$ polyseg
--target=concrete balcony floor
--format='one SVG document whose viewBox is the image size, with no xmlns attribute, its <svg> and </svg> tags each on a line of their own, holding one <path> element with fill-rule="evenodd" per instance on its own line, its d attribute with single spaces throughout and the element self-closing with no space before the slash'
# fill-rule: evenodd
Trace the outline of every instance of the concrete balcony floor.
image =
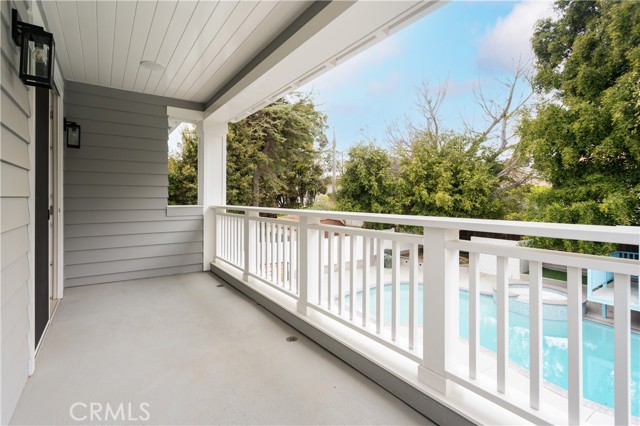
<svg viewBox="0 0 640 426">
<path fill-rule="evenodd" d="M 182 275 L 72 288 L 67 289 L 36 360 L 36 374 L 28 380 L 12 420 L 12 424 L 103 424 L 107 423 L 166 424 L 431 424 L 429 420 L 255 303 L 209 273 L 194 273 Z M 107 404 L 115 411 L 123 404 L 125 419 L 104 421 Z M 140 403 L 146 403 L 150 418 L 144 422 Z M 96 403 L 97 416 L 90 417 L 90 403 Z M 85 420 L 78 422 L 71 417 L 70 409 L 75 402 L 74 416 Z M 299 337 L 297 342 L 287 342 L 286 338 L 292 335 Z"/>
</svg>

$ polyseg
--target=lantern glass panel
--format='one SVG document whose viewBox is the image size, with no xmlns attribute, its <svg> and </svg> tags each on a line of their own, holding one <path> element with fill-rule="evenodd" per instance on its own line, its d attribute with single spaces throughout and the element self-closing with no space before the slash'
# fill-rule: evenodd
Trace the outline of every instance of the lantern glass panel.
<svg viewBox="0 0 640 426">
<path fill-rule="evenodd" d="M 80 130 L 79 126 L 73 125 L 72 125 L 68 127 L 67 132 L 67 145 L 68 147 L 79 148 L 80 146 Z"/>
<path fill-rule="evenodd" d="M 41 78 L 49 78 L 49 65 L 48 61 L 50 56 L 49 54 L 50 46 L 47 45 L 40 40 L 37 40 L 38 37 L 28 37 L 30 38 L 27 43 L 28 47 L 27 72 L 28 75 Z"/>
</svg>

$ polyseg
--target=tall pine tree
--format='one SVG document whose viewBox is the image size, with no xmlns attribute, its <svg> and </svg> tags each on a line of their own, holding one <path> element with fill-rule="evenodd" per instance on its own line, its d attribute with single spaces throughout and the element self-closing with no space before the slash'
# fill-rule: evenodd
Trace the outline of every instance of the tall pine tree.
<svg viewBox="0 0 640 426">
<path fill-rule="evenodd" d="M 197 132 L 194 126 L 186 126 L 182 129 L 181 136 L 182 140 L 177 153 L 170 153 L 168 160 L 168 171 L 169 181 L 168 192 L 170 205 L 196 205 L 198 201 L 198 141 Z"/>
<path fill-rule="evenodd" d="M 326 193 L 327 183 L 321 163 L 321 151 L 327 147 L 327 140 L 324 134 L 326 126 L 326 117 L 318 111 L 310 98 L 298 94 L 290 98 L 279 99 L 270 105 L 240 121 L 229 125 L 229 133 L 227 141 L 227 203 L 231 205 L 247 205 L 269 207 L 296 208 L 311 206 L 319 193 Z"/>
</svg>

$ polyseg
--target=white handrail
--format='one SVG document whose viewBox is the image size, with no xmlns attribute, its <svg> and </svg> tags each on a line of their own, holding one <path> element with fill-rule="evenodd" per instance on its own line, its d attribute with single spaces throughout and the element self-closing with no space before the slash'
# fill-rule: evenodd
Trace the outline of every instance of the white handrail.
<svg viewBox="0 0 640 426">
<path fill-rule="evenodd" d="M 295 215 L 301 217 L 317 217 L 378 223 L 446 229 L 464 230 L 482 232 L 522 235 L 553 238 L 635 245 L 640 244 L 640 227 L 628 226 L 611 226 L 515 221 L 440 217 L 384 214 L 349 212 L 284 209 L 242 206 L 213 206 L 209 208 L 259 212 L 280 215 Z"/>
</svg>

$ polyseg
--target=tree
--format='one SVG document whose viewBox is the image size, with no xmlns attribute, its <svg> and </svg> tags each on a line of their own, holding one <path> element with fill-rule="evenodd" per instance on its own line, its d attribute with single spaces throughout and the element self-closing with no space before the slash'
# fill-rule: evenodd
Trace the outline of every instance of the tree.
<svg viewBox="0 0 640 426">
<path fill-rule="evenodd" d="M 473 142 L 462 135 L 451 132 L 438 134 L 438 144 L 426 137 L 414 140 L 411 151 L 399 150 L 400 177 L 396 194 L 401 201 L 403 213 L 407 214 L 433 216 L 490 218 L 503 218 L 505 213 L 503 200 L 498 196 L 501 180 L 495 170 L 496 166 Z"/>
<path fill-rule="evenodd" d="M 503 82 L 506 92 L 503 98 L 488 98 L 479 88 L 476 92 L 478 106 L 486 116 L 486 126 L 478 131 L 468 127 L 462 131 L 453 131 L 445 127 L 439 111 L 446 98 L 446 83 L 434 91 L 426 82 L 419 90 L 417 106 L 422 118 L 422 123 L 406 122 L 403 128 L 396 124 L 389 126 L 387 136 L 390 146 L 389 152 L 371 145 L 361 145 L 350 151 L 338 196 L 338 206 L 345 210 L 440 216 L 486 218 L 504 218 L 520 207 L 522 197 L 519 196 L 531 176 L 526 170 L 527 160 L 519 148 L 513 133 L 514 125 L 531 93 L 527 90 L 521 96 L 516 95 L 516 87 L 526 76 L 524 68 L 520 66 L 511 80 Z"/>
<path fill-rule="evenodd" d="M 169 183 L 168 187 L 169 205 L 196 205 L 198 201 L 198 140 L 196 128 L 192 126 L 185 126 L 181 133 L 182 142 L 177 153 L 170 153 L 168 160 L 168 175 Z"/>
<path fill-rule="evenodd" d="M 532 41 L 537 61 L 534 83 L 537 91 L 545 98 L 522 123 L 520 130 L 521 139 L 534 159 L 534 168 L 553 186 L 549 189 L 532 194 L 526 219 L 555 222 L 613 225 L 640 225 L 640 3 L 636 2 L 560 0 L 555 3 L 558 20 L 545 19 L 538 23 Z M 566 243 L 554 242 L 567 248 Z"/>
<path fill-rule="evenodd" d="M 339 210 L 376 213 L 398 213 L 400 208 L 399 201 L 396 197 L 397 182 L 392 160 L 386 150 L 371 144 L 360 143 L 350 148 L 348 154 L 349 159 L 345 162 L 345 169 L 340 179 L 340 189 L 337 193 L 337 206 Z"/>
<path fill-rule="evenodd" d="M 318 194 L 326 192 L 327 183 L 320 163 L 321 155 L 320 151 L 326 148 L 327 140 L 324 134 L 326 126 L 326 117 L 316 109 L 311 99 L 300 94 L 296 94 L 291 98 L 280 99 L 259 111 L 236 123 L 230 124 L 227 142 L 227 200 L 229 204 L 292 208 L 306 207 L 312 205 Z"/>
</svg>

